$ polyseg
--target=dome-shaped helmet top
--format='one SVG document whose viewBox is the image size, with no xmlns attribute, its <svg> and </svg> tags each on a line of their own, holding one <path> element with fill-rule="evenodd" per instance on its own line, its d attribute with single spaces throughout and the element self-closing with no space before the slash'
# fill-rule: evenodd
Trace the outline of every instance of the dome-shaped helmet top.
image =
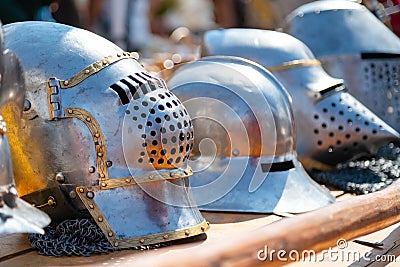
<svg viewBox="0 0 400 267">
<path fill-rule="evenodd" d="M 286 90 L 266 69 L 251 61 L 235 57 L 207 57 L 185 64 L 176 70 L 168 82 L 169 88 L 178 96 L 188 109 L 193 121 L 196 139 L 191 159 L 194 173 L 190 180 L 195 199 L 201 209 L 209 210 L 251 212 L 288 212 L 299 213 L 319 208 L 333 202 L 332 196 L 309 177 L 297 160 L 295 150 L 295 131 L 290 100 Z"/>
<path fill-rule="evenodd" d="M 224 30 L 213 30 L 206 33 L 204 37 L 203 50 L 203 55 L 229 55 L 240 56 L 255 61 L 270 70 L 286 88 L 293 99 L 293 105 L 297 136 L 296 149 L 302 162 L 306 168 L 329 169 L 339 163 L 374 151 L 380 146 L 392 140 L 398 140 L 399 134 L 354 98 L 346 92 L 343 80 L 333 78 L 326 73 L 307 47 L 299 40 L 287 34 L 268 30 L 248 29 L 228 29 Z"/>
<path fill-rule="evenodd" d="M 192 148 L 193 134 L 190 117 L 182 104 L 166 87 L 164 81 L 151 75 L 137 62 L 135 53 L 127 53 L 106 39 L 85 30 L 61 24 L 46 22 L 24 22 L 5 25 L 6 47 L 12 49 L 21 60 L 26 80 L 26 103 L 21 122 L 9 137 L 18 145 L 12 150 L 13 160 L 24 167 L 17 170 L 15 174 L 19 190 L 25 199 L 40 206 L 52 199 L 53 205 L 44 205 L 43 210 L 50 214 L 55 221 L 91 216 L 114 247 L 132 247 L 183 238 L 203 233 L 207 225 L 197 208 L 193 207 L 186 179 L 192 173 L 186 162 Z M 12 121 L 14 113 L 10 111 L 8 115 Z M 31 48 L 26 49 L 27 42 Z"/>
</svg>

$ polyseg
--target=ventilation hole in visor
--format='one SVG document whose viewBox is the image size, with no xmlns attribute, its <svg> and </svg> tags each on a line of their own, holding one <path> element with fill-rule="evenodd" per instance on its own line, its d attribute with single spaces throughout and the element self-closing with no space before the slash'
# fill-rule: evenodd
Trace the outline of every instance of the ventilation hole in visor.
<svg viewBox="0 0 400 267">
<path fill-rule="evenodd" d="M 287 171 L 295 168 L 293 161 L 284 161 L 286 162 L 270 163 L 263 163 L 261 164 L 262 172 L 266 173 L 269 172 L 278 172 Z"/>
</svg>

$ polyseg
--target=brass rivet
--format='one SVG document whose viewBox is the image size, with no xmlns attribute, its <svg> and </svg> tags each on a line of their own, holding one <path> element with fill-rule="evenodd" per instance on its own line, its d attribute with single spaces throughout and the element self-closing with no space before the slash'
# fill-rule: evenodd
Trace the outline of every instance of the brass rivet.
<svg viewBox="0 0 400 267">
<path fill-rule="evenodd" d="M 109 237 L 112 237 L 113 235 L 112 231 L 111 233 L 110 231 L 108 234 Z"/>
<path fill-rule="evenodd" d="M 56 204 L 56 202 L 53 196 L 49 196 L 48 201 L 47 202 L 49 206 L 55 206 Z"/>
<path fill-rule="evenodd" d="M 106 60 L 102 62 L 104 64 L 102 65 L 107 65 L 108 63 Z"/>
<path fill-rule="evenodd" d="M 103 155 L 103 153 L 99 152 L 96 154 L 100 157 L 104 156 Z"/>
<path fill-rule="evenodd" d="M 100 216 L 98 219 L 99 222 L 102 222 L 103 220 L 102 216 L 101 218 Z"/>
<path fill-rule="evenodd" d="M 88 117 L 87 116 L 86 121 L 90 122 L 92 120 L 90 119 L 92 118 Z"/>
<path fill-rule="evenodd" d="M 185 230 L 185 235 L 188 236 L 189 236 L 190 233 L 189 230 Z"/>
<path fill-rule="evenodd" d="M 87 198 L 92 199 L 94 198 L 94 192 L 92 191 L 88 191 L 86 194 Z"/>
<path fill-rule="evenodd" d="M 125 180 L 126 183 L 130 183 L 131 180 L 128 178 L 126 179 Z"/>
<path fill-rule="evenodd" d="M 84 193 L 84 189 L 83 188 L 79 188 L 79 192 Z"/>
<path fill-rule="evenodd" d="M 168 239 L 168 235 L 164 235 L 163 237 L 164 239 Z"/>
<path fill-rule="evenodd" d="M 106 187 L 107 185 L 107 184 L 103 182 L 102 184 L 101 182 L 102 187 Z"/>
<path fill-rule="evenodd" d="M 175 175 L 172 171 L 170 174 L 170 177 L 174 177 Z"/>
<path fill-rule="evenodd" d="M 89 68 L 88 70 L 87 68 L 85 71 L 86 74 L 89 74 L 90 72 Z"/>
<path fill-rule="evenodd" d="M 210 223 L 207 221 L 208 222 L 206 222 L 209 227 Z"/>
<path fill-rule="evenodd" d="M 68 80 L 64 81 L 64 85 L 66 85 L 66 86 L 70 83 L 67 81 Z"/>
<path fill-rule="evenodd" d="M 106 164 L 107 167 L 111 167 L 112 165 L 112 161 L 107 161 Z"/>
<path fill-rule="evenodd" d="M 105 178 L 105 174 L 103 173 L 101 173 L 100 176 L 101 178 Z"/>
<path fill-rule="evenodd" d="M 90 204 L 89 207 L 90 209 L 94 209 L 94 205 L 92 204 Z"/>
<path fill-rule="evenodd" d="M 117 56 L 120 57 L 123 55 L 120 51 L 118 54 L 117 52 Z"/>
<path fill-rule="evenodd" d="M 71 114 L 73 113 L 73 110 L 69 109 L 68 108 L 68 113 Z"/>
<path fill-rule="evenodd" d="M 99 138 L 100 137 L 99 133 L 95 133 L 95 137 Z"/>
<path fill-rule="evenodd" d="M 203 231 L 205 231 L 205 227 L 203 226 L 201 226 L 201 231 L 205 232 Z"/>
<path fill-rule="evenodd" d="M 119 242 L 115 242 L 114 245 L 116 247 L 118 247 L 119 244 L 117 243 Z"/>
<path fill-rule="evenodd" d="M 95 168 L 96 167 L 92 166 L 90 167 L 89 168 L 89 173 L 94 173 L 95 172 Z"/>
<path fill-rule="evenodd" d="M 140 239 L 140 243 L 144 244 L 143 243 L 146 241 L 144 239 Z"/>
</svg>

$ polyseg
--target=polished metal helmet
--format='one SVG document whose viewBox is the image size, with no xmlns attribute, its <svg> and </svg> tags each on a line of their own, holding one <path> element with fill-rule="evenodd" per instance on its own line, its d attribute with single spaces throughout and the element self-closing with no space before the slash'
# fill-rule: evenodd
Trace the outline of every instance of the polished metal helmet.
<svg viewBox="0 0 400 267">
<path fill-rule="evenodd" d="M 274 31 L 255 29 L 228 29 L 224 30 L 212 30 L 205 33 L 203 47 L 203 55 L 231 55 L 243 57 L 257 62 L 271 71 L 286 88 L 293 99 L 293 106 L 297 135 L 296 151 L 298 152 L 300 160 L 307 169 L 330 170 L 337 164 L 376 150 L 379 146 L 399 138 L 399 134 L 347 92 L 342 80 L 333 78 L 324 71 L 309 49 L 299 40 L 287 34 Z"/>
<path fill-rule="evenodd" d="M 33 233 L 44 233 L 42 228 L 46 226 L 50 223 L 50 219 L 47 214 L 32 206 L 28 203 L 19 198 L 15 185 L 9 145 L 6 134 L 6 125 L 1 115 L 0 116 L 0 234 L 24 232 Z M 3 108 L 14 108 L 19 115 L 22 111 L 23 102 L 25 93 L 24 82 L 21 69 L 17 57 L 9 50 L 3 52 L 3 32 L 0 29 L 0 114 Z"/>
<path fill-rule="evenodd" d="M 207 57 L 186 64 L 177 69 L 167 83 L 171 89 L 183 102 L 192 118 L 195 132 L 195 142 L 191 157 L 194 174 L 189 180 L 197 203 L 201 209 L 206 210 L 267 213 L 276 212 L 300 213 L 320 208 L 335 201 L 328 190 L 320 186 L 310 178 L 296 158 L 295 145 L 295 133 L 290 98 L 283 86 L 266 69 L 255 63 L 238 57 Z"/>
<path fill-rule="evenodd" d="M 191 170 L 187 165 L 187 159 L 192 148 L 193 132 L 190 118 L 181 102 L 167 89 L 164 81 L 147 73 L 135 58 L 137 54 L 124 52 L 118 47 L 104 38 L 85 30 L 51 22 L 23 22 L 5 25 L 6 47 L 12 49 L 20 59 L 24 70 L 27 92 L 22 120 L 18 125 L 14 120 L 15 114 L 12 109 L 5 113 L 7 118 L 16 124 L 9 135 L 14 145 L 12 149 L 13 161 L 20 167 L 14 171 L 18 190 L 26 200 L 40 207 L 57 222 L 67 219 L 90 217 L 94 219 L 112 245 L 119 248 L 147 245 L 199 235 L 207 229 L 208 225 L 192 201 L 191 192 L 186 178 L 191 175 Z"/>
<path fill-rule="evenodd" d="M 330 75 L 344 79 L 348 87 L 349 92 L 396 130 L 400 130 L 400 48 L 400 39 L 365 7 L 357 3 L 340 0 L 336 1 L 317 1 L 301 6 L 286 17 L 284 31 L 304 42 L 312 51 L 315 56 L 321 61 L 324 68 Z"/>
</svg>

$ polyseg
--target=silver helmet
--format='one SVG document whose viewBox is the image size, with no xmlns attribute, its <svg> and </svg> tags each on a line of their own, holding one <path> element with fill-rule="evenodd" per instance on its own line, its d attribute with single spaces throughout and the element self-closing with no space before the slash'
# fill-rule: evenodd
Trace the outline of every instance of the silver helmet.
<svg viewBox="0 0 400 267">
<path fill-rule="evenodd" d="M 308 169 L 330 170 L 337 164 L 367 153 L 375 152 L 378 147 L 388 142 L 399 138 L 399 134 L 358 101 L 346 91 L 342 80 L 333 78 L 324 71 L 309 49 L 299 40 L 287 34 L 279 32 L 255 29 L 228 29 L 207 31 L 204 37 L 203 55 L 231 55 L 244 57 L 257 62 L 271 71 L 285 87 L 293 98 L 293 105 L 297 136 L 296 150 L 304 166 Z"/>
<path fill-rule="evenodd" d="M 340 0 L 336 1 L 317 1 L 301 6 L 286 17 L 284 31 L 301 40 L 311 49 L 313 53 L 321 62 L 324 68 L 330 75 L 344 79 L 348 87 L 349 92 L 396 130 L 400 130 L 400 48 L 400 39 L 364 6 L 353 2 Z"/>
<path fill-rule="evenodd" d="M 177 69 L 167 83 L 171 89 L 183 102 L 192 118 L 195 132 L 195 142 L 191 157 L 194 174 L 189 180 L 197 203 L 201 209 L 206 210 L 267 213 L 276 212 L 300 213 L 320 208 L 335 201 L 328 190 L 315 183 L 307 174 L 296 158 L 295 145 L 295 131 L 293 123 L 293 116 L 289 96 L 281 84 L 265 69 L 253 62 L 235 57 L 207 57 L 184 65 Z"/>
<path fill-rule="evenodd" d="M 120 248 L 141 246 L 190 237 L 202 234 L 209 226 L 193 203 L 187 177 L 191 175 L 191 170 L 186 163 L 192 147 L 193 135 L 191 121 L 184 106 L 167 88 L 164 81 L 152 76 L 137 62 L 135 53 L 127 53 L 106 39 L 85 30 L 51 22 L 23 22 L 5 25 L 6 47 L 12 49 L 20 59 L 24 70 L 27 92 L 22 120 L 9 134 L 14 143 L 11 153 L 16 164 L 23 166 L 15 171 L 18 190 L 26 200 L 40 207 L 51 216 L 54 222 L 85 217 L 93 218 L 113 246 Z M 14 114 L 12 110 L 8 112 L 12 120 Z"/>
<path fill-rule="evenodd" d="M 0 117 L 0 234 L 24 232 L 35 233 L 44 233 L 42 228 L 46 226 L 50 223 L 50 219 L 47 214 L 32 206 L 18 197 L 15 184 L 8 140 L 6 134 L 6 125 L 1 114 Z M 14 108 L 19 115 L 22 111 L 23 102 L 25 93 L 24 82 L 21 69 L 17 57 L 9 50 L 3 52 L 3 32 L 0 29 L 0 114 L 5 109 Z"/>
</svg>

